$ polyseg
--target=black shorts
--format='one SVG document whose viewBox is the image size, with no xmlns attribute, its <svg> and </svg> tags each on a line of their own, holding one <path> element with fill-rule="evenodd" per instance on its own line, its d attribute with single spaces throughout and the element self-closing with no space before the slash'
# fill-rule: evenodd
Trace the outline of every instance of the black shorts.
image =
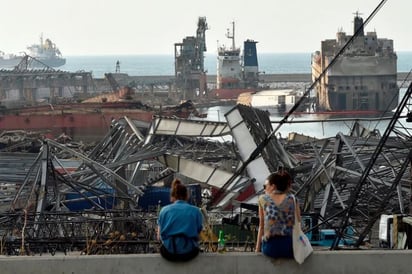
<svg viewBox="0 0 412 274">
<path fill-rule="evenodd" d="M 162 244 L 160 248 L 160 253 L 162 256 L 164 258 L 169 261 L 180 262 L 185 262 L 190 260 L 196 257 L 199 253 L 199 249 L 200 248 L 196 247 L 191 251 L 190 252 L 181 254 L 171 253 L 165 248 L 163 244 Z"/>
</svg>

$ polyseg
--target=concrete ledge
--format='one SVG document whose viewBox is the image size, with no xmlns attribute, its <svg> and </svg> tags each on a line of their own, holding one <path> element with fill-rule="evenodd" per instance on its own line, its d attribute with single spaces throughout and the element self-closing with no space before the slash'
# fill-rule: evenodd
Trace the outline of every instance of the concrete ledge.
<svg viewBox="0 0 412 274">
<path fill-rule="evenodd" d="M 26 273 L 41 274 L 52 274 L 59 273 L 76 274 L 80 273 L 95 274 L 111 273 L 116 274 L 130 273 L 137 274 L 165 274 L 169 273 L 190 274 L 218 274 L 237 274 L 284 273 L 293 274 L 297 273 L 314 274 L 324 273 L 355 274 L 385 274 L 392 273 L 401 274 L 412 273 L 412 267 L 410 263 L 412 251 L 406 250 L 379 250 L 373 251 L 316 251 L 304 264 L 299 265 L 292 260 L 279 259 L 274 261 L 260 254 L 250 253 L 227 253 L 223 254 L 213 253 L 201 254 L 191 262 L 185 263 L 171 263 L 161 258 L 159 254 L 108 255 L 82 256 L 63 255 L 30 257 L 24 256 L 8 257 L 0 256 L 0 274 L 22 274 Z"/>
</svg>

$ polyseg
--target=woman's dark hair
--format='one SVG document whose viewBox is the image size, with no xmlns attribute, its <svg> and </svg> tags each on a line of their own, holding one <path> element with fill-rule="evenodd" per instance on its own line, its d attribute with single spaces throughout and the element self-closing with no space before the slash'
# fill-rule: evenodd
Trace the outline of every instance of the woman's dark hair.
<svg viewBox="0 0 412 274">
<path fill-rule="evenodd" d="M 180 180 L 176 178 L 172 183 L 171 192 L 171 197 L 172 197 L 178 200 L 187 200 L 188 196 L 188 192 L 186 186 L 182 184 L 182 183 Z"/>
<path fill-rule="evenodd" d="M 280 171 L 273 173 L 268 176 L 267 179 L 269 183 L 269 184 L 277 186 L 276 187 L 276 189 L 283 192 L 287 190 L 291 186 L 292 182 L 292 178 L 288 172 L 284 171 Z"/>
</svg>

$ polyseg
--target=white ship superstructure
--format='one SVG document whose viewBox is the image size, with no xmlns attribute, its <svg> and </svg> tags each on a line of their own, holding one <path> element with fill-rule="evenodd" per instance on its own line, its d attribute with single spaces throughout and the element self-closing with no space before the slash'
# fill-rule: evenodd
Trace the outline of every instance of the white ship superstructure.
<svg viewBox="0 0 412 274">
<path fill-rule="evenodd" d="M 240 59 L 240 48 L 236 48 L 235 43 L 235 24 L 236 23 L 232 22 L 232 33 L 228 30 L 226 37 L 232 40 L 232 44 L 230 48 L 226 48 L 225 46 L 218 47 L 217 77 L 217 89 L 235 88 L 239 88 L 242 76 L 242 71 Z"/>
</svg>

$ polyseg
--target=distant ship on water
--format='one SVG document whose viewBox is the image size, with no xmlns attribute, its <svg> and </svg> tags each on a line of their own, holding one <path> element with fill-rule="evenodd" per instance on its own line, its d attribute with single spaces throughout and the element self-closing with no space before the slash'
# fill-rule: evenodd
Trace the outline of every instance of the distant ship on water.
<svg viewBox="0 0 412 274">
<path fill-rule="evenodd" d="M 13 68 L 20 64 L 23 59 L 28 56 L 31 60 L 28 65 L 30 68 L 45 67 L 59 67 L 65 65 L 66 60 L 62 55 L 58 47 L 48 38 L 44 40 L 41 34 L 39 44 L 33 44 L 27 47 L 28 52 L 22 55 L 8 54 L 0 51 L 0 68 Z"/>
<path fill-rule="evenodd" d="M 249 39 L 244 42 L 243 56 L 241 56 L 241 50 L 235 46 L 235 25 L 232 21 L 232 32 L 228 31 L 226 35 L 227 38 L 231 39 L 232 43 L 231 47 L 229 48 L 222 46 L 218 48 L 217 65 L 217 87 L 209 92 L 209 97 L 215 99 L 236 99 L 241 94 L 247 92 L 252 92 L 258 90 L 258 64 L 256 46 L 257 42 Z"/>
</svg>

